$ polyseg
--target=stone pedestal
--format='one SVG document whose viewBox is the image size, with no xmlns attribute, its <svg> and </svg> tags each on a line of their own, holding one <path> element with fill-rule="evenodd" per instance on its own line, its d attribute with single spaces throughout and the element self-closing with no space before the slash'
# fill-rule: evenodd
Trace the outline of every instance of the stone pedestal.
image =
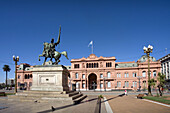
<svg viewBox="0 0 170 113">
<path fill-rule="evenodd" d="M 69 71 L 66 69 L 67 68 L 61 65 L 47 65 L 43 66 L 41 65 L 37 65 L 39 66 L 34 66 L 32 71 L 33 77 L 33 83 L 31 89 L 31 90 L 40 91 L 57 91 L 61 92 L 63 91 L 67 91 L 69 90 L 68 85 L 68 79 Z"/>
</svg>

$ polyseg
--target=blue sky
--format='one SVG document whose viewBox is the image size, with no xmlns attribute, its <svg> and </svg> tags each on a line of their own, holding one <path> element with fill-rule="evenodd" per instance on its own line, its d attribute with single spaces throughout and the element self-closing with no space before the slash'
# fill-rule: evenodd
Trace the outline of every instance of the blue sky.
<svg viewBox="0 0 170 113">
<path fill-rule="evenodd" d="M 92 39 L 94 42 L 94 52 L 98 57 L 102 56 L 106 57 L 115 56 L 117 62 L 130 61 L 136 61 L 144 54 L 143 50 L 143 46 L 153 45 L 154 49 L 151 55 L 158 59 L 164 56 L 170 52 L 170 1 L 168 0 L 0 0 L 0 37 L 1 41 L 0 48 L 1 55 L 0 56 L 0 82 L 5 82 L 5 73 L 2 69 L 5 64 L 9 65 L 11 69 L 8 78 L 14 78 L 14 62 L 12 58 L 13 55 L 20 56 L 20 60 L 19 63 L 27 63 L 33 65 L 41 65 L 44 59 L 45 58 L 41 58 L 41 62 L 38 61 L 38 55 L 42 53 L 43 49 L 43 42 L 50 42 L 51 38 L 55 38 L 57 42 L 59 27 L 61 24 L 61 38 L 60 45 L 56 49 L 60 52 L 67 50 L 70 61 L 63 57 L 62 56 L 60 64 L 67 65 L 71 65 L 70 60 L 73 59 L 87 57 L 91 54 L 91 49 L 87 46 Z M 167 48 L 167 53 L 165 52 L 165 48 Z"/>
</svg>

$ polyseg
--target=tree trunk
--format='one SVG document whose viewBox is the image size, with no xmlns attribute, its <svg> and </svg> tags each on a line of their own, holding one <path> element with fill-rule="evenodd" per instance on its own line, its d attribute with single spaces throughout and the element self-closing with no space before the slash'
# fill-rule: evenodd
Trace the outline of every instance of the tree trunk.
<svg viewBox="0 0 170 113">
<path fill-rule="evenodd" d="M 161 97 L 162 95 L 161 87 L 159 85 L 158 87 L 160 95 Z"/>
</svg>

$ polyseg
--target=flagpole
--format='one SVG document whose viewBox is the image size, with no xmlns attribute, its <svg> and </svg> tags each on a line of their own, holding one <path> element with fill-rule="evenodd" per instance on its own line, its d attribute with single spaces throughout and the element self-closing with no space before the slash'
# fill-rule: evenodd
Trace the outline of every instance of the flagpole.
<svg viewBox="0 0 170 113">
<path fill-rule="evenodd" d="M 92 43 L 92 55 L 93 53 L 93 41 Z"/>
</svg>

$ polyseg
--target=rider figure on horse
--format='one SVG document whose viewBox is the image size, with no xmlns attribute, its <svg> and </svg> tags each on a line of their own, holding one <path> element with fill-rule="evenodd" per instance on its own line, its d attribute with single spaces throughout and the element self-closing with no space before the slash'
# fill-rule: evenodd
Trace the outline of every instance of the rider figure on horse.
<svg viewBox="0 0 170 113">
<path fill-rule="evenodd" d="M 54 41 L 54 39 L 52 37 L 51 42 L 49 45 L 50 45 L 49 53 L 51 58 L 50 60 L 51 62 L 53 57 L 55 50 L 56 52 L 55 47 L 56 46 L 60 43 L 60 36 L 59 34 L 58 40 L 55 44 Z"/>
<path fill-rule="evenodd" d="M 44 66 L 47 59 L 47 58 L 51 58 L 50 59 L 51 62 L 54 57 L 55 61 L 53 64 L 56 65 L 61 61 L 59 60 L 62 54 L 63 55 L 68 59 L 67 52 L 65 51 L 61 52 L 57 52 L 55 48 L 55 46 L 57 46 L 60 42 L 60 36 L 61 30 L 61 26 L 60 26 L 58 39 L 56 43 L 55 43 L 53 38 L 51 39 L 51 43 L 45 42 L 42 44 L 44 45 L 43 54 L 39 55 L 39 60 L 40 62 L 40 57 L 45 57 L 45 59 L 43 64 Z"/>
</svg>

